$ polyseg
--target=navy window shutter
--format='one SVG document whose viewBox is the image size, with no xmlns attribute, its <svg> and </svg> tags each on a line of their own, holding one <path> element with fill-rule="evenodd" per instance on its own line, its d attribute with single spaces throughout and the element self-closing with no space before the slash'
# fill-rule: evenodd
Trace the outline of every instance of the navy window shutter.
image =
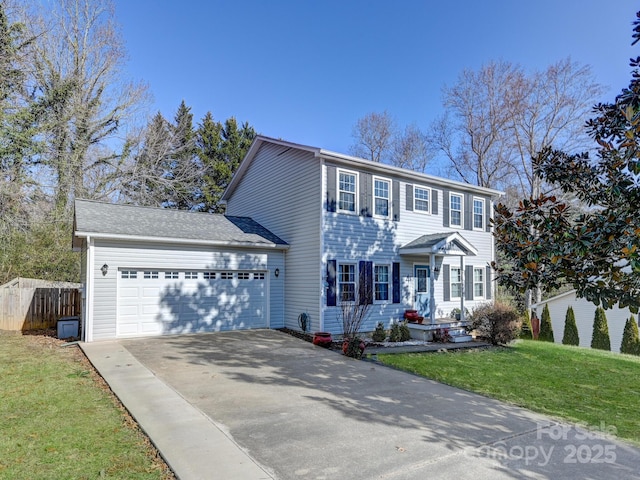
<svg viewBox="0 0 640 480">
<path fill-rule="evenodd" d="M 326 207 L 328 212 L 337 212 L 337 191 L 336 193 L 337 186 L 336 167 L 332 166 L 327 166 L 327 192 Z"/>
<path fill-rule="evenodd" d="M 398 180 L 392 180 L 392 218 L 395 222 L 400 220 L 400 184 Z"/>
<path fill-rule="evenodd" d="M 463 199 L 463 205 L 461 206 L 463 209 L 463 228 L 467 230 L 473 230 L 473 199 L 472 195 L 464 194 Z"/>
<path fill-rule="evenodd" d="M 373 304 L 373 262 L 367 261 L 359 261 L 359 286 L 358 291 L 360 304 Z"/>
<path fill-rule="evenodd" d="M 431 198 L 432 214 L 437 216 L 438 212 L 438 191 L 433 189 L 431 191 Z"/>
<path fill-rule="evenodd" d="M 413 185 L 407 184 L 406 187 L 406 210 L 411 211 L 413 211 L 413 202 L 414 204 L 413 195 Z"/>
<path fill-rule="evenodd" d="M 486 290 L 485 295 L 487 299 L 491 299 L 492 297 L 492 282 L 491 280 L 492 270 L 491 266 L 487 265 L 486 268 Z"/>
<path fill-rule="evenodd" d="M 337 264 L 336 260 L 327 260 L 327 270 L 326 274 L 327 284 L 326 296 L 327 300 L 327 306 L 336 306 L 337 302 L 336 285 L 336 274 Z"/>
<path fill-rule="evenodd" d="M 487 232 L 491 232 L 491 213 L 492 207 L 490 198 L 485 198 L 485 206 L 486 214 L 485 212 L 486 217 L 485 220 L 486 230 Z"/>
<path fill-rule="evenodd" d="M 443 226 L 445 227 L 449 227 L 450 225 L 450 206 L 449 191 L 447 190 L 443 190 Z"/>
<path fill-rule="evenodd" d="M 392 303 L 400 303 L 400 262 L 394 262 L 392 266 Z"/>
<path fill-rule="evenodd" d="M 372 175 L 368 173 L 361 172 L 359 175 L 359 187 L 360 215 L 366 217 L 372 217 L 373 211 L 373 196 L 372 179 Z"/>
<path fill-rule="evenodd" d="M 442 265 L 443 278 L 444 296 L 443 300 L 445 301 L 449 301 L 451 300 L 450 289 L 450 266 L 446 264 Z"/>
<path fill-rule="evenodd" d="M 469 265 L 465 267 L 465 276 L 464 280 L 465 288 L 465 300 L 474 300 L 473 277 L 473 266 Z"/>
</svg>

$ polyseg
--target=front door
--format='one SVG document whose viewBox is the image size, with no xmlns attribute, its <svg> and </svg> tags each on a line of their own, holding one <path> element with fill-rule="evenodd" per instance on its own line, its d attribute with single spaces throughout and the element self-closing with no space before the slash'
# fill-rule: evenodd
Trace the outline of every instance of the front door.
<svg viewBox="0 0 640 480">
<path fill-rule="evenodd" d="M 430 292 L 429 283 L 430 271 L 429 266 L 419 265 L 414 266 L 415 290 L 415 304 L 414 308 L 417 310 L 419 315 L 425 317 L 425 318 L 430 317 Z"/>
</svg>

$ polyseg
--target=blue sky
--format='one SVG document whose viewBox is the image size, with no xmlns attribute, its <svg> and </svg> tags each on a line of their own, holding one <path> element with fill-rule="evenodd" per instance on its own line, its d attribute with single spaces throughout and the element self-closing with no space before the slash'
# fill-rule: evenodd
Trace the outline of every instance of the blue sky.
<svg viewBox="0 0 640 480">
<path fill-rule="evenodd" d="M 356 120 L 369 112 L 387 110 L 401 126 L 414 123 L 424 130 L 441 111 L 441 88 L 452 84 L 464 68 L 476 69 L 491 59 L 515 62 L 527 69 L 539 69 L 568 56 L 581 63 L 591 65 L 597 81 L 610 88 L 602 100 L 611 100 L 630 81 L 629 57 L 640 55 L 640 46 L 631 47 L 631 24 L 640 5 L 630 0 L 422 0 L 353 0 L 242 1 L 228 0 L 115 0 L 116 12 L 129 57 L 126 72 L 131 78 L 147 82 L 154 97 L 150 113 L 159 111 L 171 119 L 182 99 L 191 107 L 197 122 L 209 110 L 218 121 L 233 116 L 254 126 L 261 134 L 345 153 L 352 142 L 351 132 Z"/>
</svg>

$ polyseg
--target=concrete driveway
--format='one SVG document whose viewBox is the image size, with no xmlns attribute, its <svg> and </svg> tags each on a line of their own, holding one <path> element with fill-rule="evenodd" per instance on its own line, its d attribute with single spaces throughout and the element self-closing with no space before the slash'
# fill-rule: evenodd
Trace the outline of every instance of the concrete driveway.
<svg viewBox="0 0 640 480">
<path fill-rule="evenodd" d="M 640 479 L 640 450 L 596 432 L 588 434 L 576 426 L 559 424 L 546 417 L 478 395 L 368 362 L 353 360 L 276 331 L 262 330 L 140 339 L 82 346 L 114 390 L 124 392 L 121 398 L 164 454 L 172 443 L 178 452 L 181 442 L 193 443 L 183 450 L 196 456 L 209 475 L 172 465 L 181 478 L 367 479 L 443 479 L 590 478 Z M 177 415 L 176 425 L 180 425 L 179 405 L 163 406 L 159 398 L 177 393 L 178 400 L 204 414 L 199 422 L 197 416 L 183 420 L 194 425 L 209 423 L 222 434 L 218 437 L 190 435 L 185 440 L 165 425 L 164 430 L 145 426 L 149 422 L 172 423 L 168 416 Z M 223 464 L 240 462 L 248 468 L 221 473 Z M 149 386 L 134 388 L 136 378 L 143 377 Z M 152 382 L 157 382 L 166 390 L 152 390 Z"/>
</svg>

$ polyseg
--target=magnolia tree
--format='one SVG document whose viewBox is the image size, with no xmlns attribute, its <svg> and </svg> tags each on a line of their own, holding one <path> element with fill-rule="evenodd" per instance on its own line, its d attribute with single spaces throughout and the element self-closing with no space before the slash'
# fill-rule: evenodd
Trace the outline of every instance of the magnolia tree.
<svg viewBox="0 0 640 480">
<path fill-rule="evenodd" d="M 543 149 L 534 159 L 535 174 L 542 180 L 556 185 L 563 192 L 574 196 L 588 207 L 580 212 L 554 195 L 541 195 L 523 200 L 514 209 L 502 204 L 496 205 L 495 228 L 498 249 L 512 260 L 514 266 L 508 270 L 494 264 L 499 283 L 522 291 L 539 286 L 551 291 L 563 284 L 571 284 L 579 295 L 607 309 L 617 304 L 637 312 L 640 305 L 640 224 L 637 214 L 640 203 L 640 57 L 631 60 L 632 76 L 630 84 L 618 95 L 613 103 L 599 104 L 594 107 L 595 118 L 586 123 L 587 134 L 598 144 L 594 158 L 586 153 L 573 155 L 549 148 Z M 640 40 L 640 11 L 634 24 L 633 45 Z"/>
</svg>

